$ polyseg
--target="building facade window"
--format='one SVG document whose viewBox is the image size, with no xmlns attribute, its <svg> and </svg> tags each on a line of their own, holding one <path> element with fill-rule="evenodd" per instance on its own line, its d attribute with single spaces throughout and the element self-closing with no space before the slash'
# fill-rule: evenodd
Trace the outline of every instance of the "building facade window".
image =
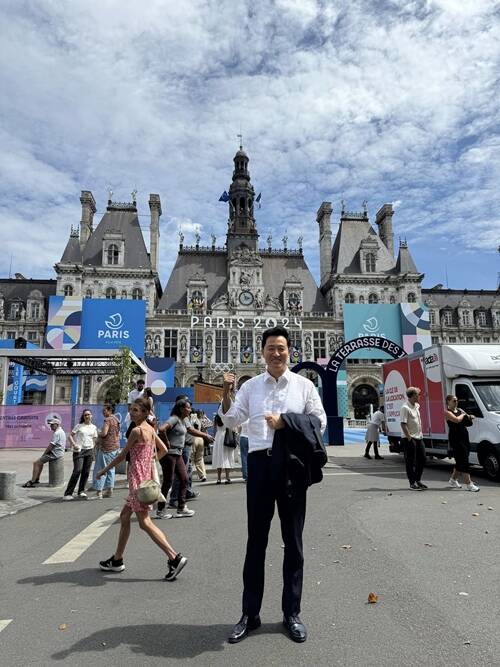
<svg viewBox="0 0 500 667">
<path fill-rule="evenodd" d="M 227 362 L 229 358 L 228 335 L 229 332 L 224 330 L 215 330 L 215 363 L 223 363 Z"/>
<path fill-rule="evenodd" d="M 433 310 L 429 310 L 429 321 L 431 325 L 431 326 L 435 325 L 436 321 L 435 311 Z"/>
<path fill-rule="evenodd" d="M 92 289 L 88 288 L 86 289 L 85 298 L 92 298 L 93 294 Z"/>
<path fill-rule="evenodd" d="M 197 329 L 192 329 L 190 335 L 190 343 L 191 361 L 195 363 L 201 363 L 203 359 L 203 330 Z"/>
<path fill-rule="evenodd" d="M 35 302 L 31 304 L 30 311 L 30 315 L 31 319 L 35 319 L 36 320 L 40 318 L 40 314 L 41 310 L 40 303 Z"/>
<path fill-rule="evenodd" d="M 467 336 L 466 339 L 466 343 L 473 343 L 474 341 L 474 337 L 472 336 Z"/>
<path fill-rule="evenodd" d="M 15 302 L 11 304 L 10 309 L 10 319 L 15 320 L 20 319 L 21 313 L 21 303 L 19 302 Z"/>
<path fill-rule="evenodd" d="M 164 332 L 164 356 L 176 359 L 177 357 L 178 335 L 178 331 L 175 329 L 166 329 Z"/>
<path fill-rule="evenodd" d="M 411 292 L 407 294 L 407 302 L 410 303 L 416 303 L 416 297 L 415 293 Z"/>
<path fill-rule="evenodd" d="M 491 342 L 491 338 L 489 337 L 483 337 L 483 343 L 489 343 Z"/>
<path fill-rule="evenodd" d="M 463 325 L 468 326 L 470 325 L 470 311 L 466 310 L 462 312 L 462 319 Z"/>
<path fill-rule="evenodd" d="M 395 304 L 396 303 L 396 299 L 394 295 L 393 295 L 391 296 L 390 297 L 389 303 L 391 304 Z"/>
<path fill-rule="evenodd" d="M 365 254 L 365 271 L 368 272 L 375 272 L 376 270 L 376 265 L 375 254 L 370 252 Z"/>
<path fill-rule="evenodd" d="M 432 336 L 431 339 L 431 343 L 434 344 L 438 344 L 439 342 L 439 338 L 436 336 Z"/>
<path fill-rule="evenodd" d="M 486 312 L 484 311 L 478 311 L 477 314 L 477 322 L 478 326 L 483 327 L 485 327 L 487 324 Z"/>
<path fill-rule="evenodd" d="M 142 300 L 143 298 L 143 294 L 142 289 L 138 288 L 134 288 L 132 291 L 132 299 L 135 300 Z"/>
<path fill-rule="evenodd" d="M 365 302 L 364 296 L 360 295 L 362 296 L 359 296 L 359 302 L 360 304 L 364 304 Z"/>
<path fill-rule="evenodd" d="M 355 303 L 355 299 L 354 294 L 350 293 L 348 293 L 345 295 L 344 302 L 347 304 L 353 304 Z"/>
<path fill-rule="evenodd" d="M 73 294 L 73 286 L 71 285 L 65 285 L 64 288 L 64 296 L 72 296 Z"/>
<path fill-rule="evenodd" d="M 445 326 L 451 326 L 452 324 L 452 311 L 450 310 L 444 310 L 443 313 L 443 322 Z"/>
<path fill-rule="evenodd" d="M 119 262 L 119 249 L 117 245 L 115 244 L 111 244 L 108 246 L 107 253 L 107 264 L 110 265 L 117 265 Z"/>
<path fill-rule="evenodd" d="M 450 336 L 449 339 L 449 343 L 453 343 L 452 344 L 457 342 L 457 340 L 455 336 Z"/>
<path fill-rule="evenodd" d="M 17 336 L 17 332 L 12 330 L 6 332 L 6 339 L 15 339 Z"/>
<path fill-rule="evenodd" d="M 376 294 L 372 293 L 369 295 L 368 302 L 370 304 L 377 304 L 378 302 L 378 297 Z"/>
<path fill-rule="evenodd" d="M 290 341 L 290 348 L 293 348 L 298 351 L 301 351 L 302 347 L 302 334 L 301 330 L 294 330 L 289 331 Z"/>
<path fill-rule="evenodd" d="M 32 342 L 38 340 L 38 332 L 34 331 L 28 331 L 27 334 L 27 340 Z"/>
<path fill-rule="evenodd" d="M 322 358 L 326 358 L 326 332 L 322 331 L 313 331 L 313 341 L 314 357 L 315 359 Z"/>
<path fill-rule="evenodd" d="M 108 299 L 116 299 L 116 289 L 112 287 L 108 287 L 106 290 L 105 294 L 105 298 Z"/>
<path fill-rule="evenodd" d="M 127 299 L 128 296 L 127 291 L 126 289 L 125 289 L 121 291 L 121 299 Z"/>
</svg>

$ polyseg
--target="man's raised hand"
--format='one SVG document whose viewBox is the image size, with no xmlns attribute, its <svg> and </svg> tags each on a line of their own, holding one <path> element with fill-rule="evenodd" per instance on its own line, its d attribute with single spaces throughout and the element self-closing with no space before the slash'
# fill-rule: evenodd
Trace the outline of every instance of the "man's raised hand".
<svg viewBox="0 0 500 667">
<path fill-rule="evenodd" d="M 227 396 L 235 384 L 236 378 L 235 374 L 230 372 L 228 372 L 223 374 L 223 391 Z"/>
</svg>

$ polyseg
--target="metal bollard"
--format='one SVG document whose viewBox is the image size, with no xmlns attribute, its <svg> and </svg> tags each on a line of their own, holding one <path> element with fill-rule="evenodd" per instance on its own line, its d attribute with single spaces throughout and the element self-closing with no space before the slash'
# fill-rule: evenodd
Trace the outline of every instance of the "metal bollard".
<svg viewBox="0 0 500 667">
<path fill-rule="evenodd" d="M 2 471 L 0 474 L 0 500 L 6 501 L 15 500 L 15 491 L 16 471 Z"/>
<path fill-rule="evenodd" d="M 55 487 L 62 486 L 64 482 L 64 457 L 62 456 L 54 460 L 49 462 L 49 487 Z"/>
</svg>

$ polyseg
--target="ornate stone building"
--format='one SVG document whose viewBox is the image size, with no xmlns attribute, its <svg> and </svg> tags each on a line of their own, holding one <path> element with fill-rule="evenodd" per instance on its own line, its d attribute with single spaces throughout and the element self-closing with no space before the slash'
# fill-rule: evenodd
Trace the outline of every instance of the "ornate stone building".
<svg viewBox="0 0 500 667">
<path fill-rule="evenodd" d="M 255 216 L 255 193 L 251 182 L 248 157 L 241 147 L 234 157 L 234 169 L 228 193 L 228 224 L 226 238 L 219 245 L 214 235 L 208 244 L 202 244 L 200 232 L 196 234 L 194 244 L 187 246 L 181 233 L 175 264 L 162 294 L 158 271 L 159 224 L 162 212 L 159 194 L 149 195 L 151 217 L 149 254 L 139 223 L 134 192 L 131 204 L 108 201 L 106 212 L 94 230 L 95 199 L 90 191 L 81 191 L 82 217 L 79 229 L 72 229 L 66 248 L 55 268 L 58 281 L 28 281 L 23 278 L 0 281 L 0 330 L 4 339 L 14 334 L 39 343 L 45 326 L 48 294 L 54 294 L 113 299 L 126 298 L 147 299 L 146 355 L 175 357 L 177 386 L 191 386 L 197 379 L 219 383 L 226 367 L 233 367 L 240 382 L 264 370 L 260 350 L 263 329 L 276 323 L 287 325 L 292 334 L 292 362 L 325 359 L 343 342 L 343 308 L 345 303 L 378 303 L 425 302 L 430 308 L 432 338 L 436 342 L 498 342 L 500 338 L 500 291 L 445 290 L 440 286 L 430 289 L 421 288 L 424 275 L 418 270 L 405 240 L 401 241 L 394 256 L 393 206 L 385 203 L 376 214 L 374 227 L 370 222 L 366 206 L 359 212 L 340 211 L 339 226 L 332 243 L 332 203 L 323 201 L 317 212 L 320 264 L 320 286 L 316 284 L 304 258 L 300 237 L 292 248 L 285 233 L 278 248 L 270 236 L 261 243 Z M 347 359 L 350 416 L 363 416 L 369 403 L 378 403 L 381 369 L 379 360 Z M 91 401 L 100 398 L 99 385 L 93 382 L 88 392 Z"/>
</svg>

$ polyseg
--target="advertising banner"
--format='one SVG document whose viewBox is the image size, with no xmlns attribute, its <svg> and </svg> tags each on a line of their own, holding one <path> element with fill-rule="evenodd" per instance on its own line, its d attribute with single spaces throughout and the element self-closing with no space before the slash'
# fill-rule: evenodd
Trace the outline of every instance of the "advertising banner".
<svg viewBox="0 0 500 667">
<path fill-rule="evenodd" d="M 429 312 L 428 307 L 423 304 L 411 303 L 400 303 L 402 341 L 403 347 L 408 354 L 422 350 L 431 346 L 431 332 Z"/>
<path fill-rule="evenodd" d="M 386 338 L 400 345 L 402 344 L 400 308 L 398 304 L 343 304 L 344 324 L 344 337 L 346 341 L 365 336 L 374 336 Z M 377 349 L 373 350 L 369 348 L 355 351 L 351 354 L 351 358 L 372 359 L 385 359 L 392 358 L 388 354 Z"/>
<path fill-rule="evenodd" d="M 55 417 L 59 418 L 66 433 L 70 432 L 71 426 L 71 406 L 0 406 L 0 447 L 5 448 L 40 448 L 45 447 L 49 444 L 52 433 L 47 421 Z"/>
<path fill-rule="evenodd" d="M 172 400 L 168 398 L 167 389 L 174 387 L 175 367 L 176 362 L 174 358 L 145 357 L 144 361 L 148 369 L 146 379 L 146 386 L 151 387 L 154 402 Z"/>
<path fill-rule="evenodd" d="M 49 302 L 48 315 L 45 340 L 45 348 L 60 350 L 77 348 L 80 342 L 82 314 L 82 298 L 78 296 L 49 296 Z"/>
<path fill-rule="evenodd" d="M 118 349 L 125 346 L 129 348 L 139 357 L 144 356 L 144 349 L 146 302 L 142 300 L 85 299 L 83 304 L 82 323 L 82 333 L 80 343 L 80 349 Z"/>
</svg>

